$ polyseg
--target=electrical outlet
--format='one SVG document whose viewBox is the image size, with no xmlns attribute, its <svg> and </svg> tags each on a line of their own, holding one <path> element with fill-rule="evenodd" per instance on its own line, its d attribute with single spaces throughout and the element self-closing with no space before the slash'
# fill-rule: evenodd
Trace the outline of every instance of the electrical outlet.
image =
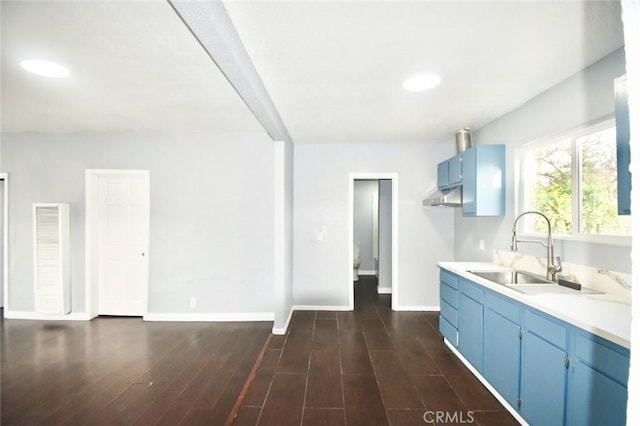
<svg viewBox="0 0 640 426">
<path fill-rule="evenodd" d="M 190 308 L 196 308 L 197 306 L 197 299 L 195 297 L 191 297 L 190 300 Z"/>
<path fill-rule="evenodd" d="M 480 241 L 479 239 L 479 249 L 483 251 L 485 250 L 485 242 L 482 238 Z"/>
</svg>

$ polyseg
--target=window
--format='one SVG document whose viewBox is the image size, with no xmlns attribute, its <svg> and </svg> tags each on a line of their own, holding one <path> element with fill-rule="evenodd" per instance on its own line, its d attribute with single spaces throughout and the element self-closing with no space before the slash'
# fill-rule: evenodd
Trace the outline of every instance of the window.
<svg viewBox="0 0 640 426">
<path fill-rule="evenodd" d="M 615 123 L 612 119 L 606 122 L 571 132 L 563 137 L 536 142 L 527 145 L 523 151 L 522 160 L 522 196 L 521 203 L 522 211 L 534 210 L 542 212 L 550 218 L 553 235 L 578 236 L 631 236 L 631 221 L 629 216 L 617 216 L 617 180 Z M 543 218 L 536 215 L 523 216 L 524 232 L 539 233 L 546 233 L 546 224 Z"/>
</svg>

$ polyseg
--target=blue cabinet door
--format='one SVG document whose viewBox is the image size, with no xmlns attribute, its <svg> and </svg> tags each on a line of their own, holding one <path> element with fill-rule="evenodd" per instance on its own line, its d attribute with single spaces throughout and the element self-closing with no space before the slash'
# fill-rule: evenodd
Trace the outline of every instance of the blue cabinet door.
<svg viewBox="0 0 640 426">
<path fill-rule="evenodd" d="M 438 188 L 441 189 L 446 188 L 449 184 L 449 164 L 447 160 L 438 164 L 437 169 L 437 180 Z"/>
<path fill-rule="evenodd" d="M 567 424 L 571 426 L 597 426 L 601 425 L 614 426 L 622 426 L 626 425 L 627 389 L 610 378 L 578 360 L 572 367 L 572 377 L 569 407 L 570 412 Z"/>
<path fill-rule="evenodd" d="M 484 320 L 484 376 L 509 404 L 516 408 L 520 390 L 520 368 L 521 354 L 520 325 L 508 319 L 489 307 L 485 307 Z"/>
<path fill-rule="evenodd" d="M 522 349 L 521 394 L 521 404 L 520 411 L 525 420 L 533 426 L 562 426 L 564 422 L 564 415 L 566 384 L 566 365 L 567 353 L 563 350 L 531 332 L 527 331 L 523 336 Z"/>
<path fill-rule="evenodd" d="M 454 157 L 448 160 L 448 177 L 449 185 L 455 185 L 461 183 L 462 179 L 462 154 L 459 154 Z"/>
<path fill-rule="evenodd" d="M 474 216 L 477 210 L 477 189 L 478 183 L 476 177 L 476 173 L 477 169 L 476 165 L 477 155 L 477 147 L 473 147 L 463 152 L 463 168 L 462 172 L 463 180 L 462 207 L 464 215 Z"/>
<path fill-rule="evenodd" d="M 505 176 L 505 145 L 479 145 L 463 151 L 462 166 L 462 184 L 463 190 L 462 194 L 463 212 L 464 216 L 504 216 L 505 210 L 506 183 Z"/>
<path fill-rule="evenodd" d="M 458 310 L 458 347 L 460 351 L 471 364 L 480 372 L 482 372 L 483 366 L 483 305 L 475 300 L 460 292 L 458 301 L 459 305 Z"/>
<path fill-rule="evenodd" d="M 569 378 L 567 424 L 573 426 L 602 425 L 622 425 L 626 424 L 627 390 L 626 386 L 628 379 L 630 351 L 613 343 L 580 330 L 576 330 L 574 334 L 574 355 L 570 369 Z"/>
</svg>

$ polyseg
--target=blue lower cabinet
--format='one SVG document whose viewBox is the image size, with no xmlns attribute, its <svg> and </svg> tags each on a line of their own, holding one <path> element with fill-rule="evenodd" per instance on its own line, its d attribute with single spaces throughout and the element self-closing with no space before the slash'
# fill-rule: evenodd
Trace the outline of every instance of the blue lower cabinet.
<svg viewBox="0 0 640 426">
<path fill-rule="evenodd" d="M 458 346 L 458 276 L 443 269 L 440 272 L 440 306 L 439 329 L 442 336 L 455 346 Z"/>
<path fill-rule="evenodd" d="M 458 332 L 457 328 L 441 315 L 440 314 L 439 321 L 439 330 L 442 336 L 448 340 L 452 344 L 455 346 L 458 346 Z"/>
<path fill-rule="evenodd" d="M 627 389 L 610 378 L 578 360 L 572 368 L 569 414 L 567 425 L 591 425 L 596 426 L 601 425 L 614 426 L 618 425 L 622 426 L 626 424 Z"/>
<path fill-rule="evenodd" d="M 565 401 L 567 382 L 567 367 L 569 361 L 567 351 L 567 329 L 560 321 L 541 316 L 531 311 L 525 310 L 524 330 L 522 345 L 521 385 L 521 399 L 520 414 L 533 426 L 560 426 L 564 425 Z"/>
<path fill-rule="evenodd" d="M 526 332 L 523 338 L 523 358 L 521 376 L 521 404 L 520 411 L 522 416 L 533 426 L 537 425 L 544 426 L 560 426 L 564 424 L 564 411 L 566 387 L 566 372 L 565 361 L 568 357 L 566 352 L 532 333 Z"/>
<path fill-rule="evenodd" d="M 629 364 L 629 350 L 576 329 L 574 342 L 574 355 L 569 375 L 568 407 L 567 424 L 572 426 L 601 425 L 625 425 L 626 420 L 627 390 L 626 386 L 628 378 Z"/>
<path fill-rule="evenodd" d="M 484 314 L 484 376 L 509 404 L 516 408 L 520 393 L 521 331 L 520 324 L 508 319 L 495 310 L 489 307 L 489 303 L 486 304 Z"/>
<path fill-rule="evenodd" d="M 492 386 L 532 426 L 610 426 L 625 425 L 630 351 L 616 344 L 510 298 L 479 285 L 460 276 L 442 270 L 441 279 L 441 301 L 440 332 Z"/>
<path fill-rule="evenodd" d="M 481 373 L 483 369 L 483 305 L 475 300 L 462 293 L 460 293 L 458 303 L 459 303 L 458 314 L 458 349 L 473 366 Z"/>
</svg>

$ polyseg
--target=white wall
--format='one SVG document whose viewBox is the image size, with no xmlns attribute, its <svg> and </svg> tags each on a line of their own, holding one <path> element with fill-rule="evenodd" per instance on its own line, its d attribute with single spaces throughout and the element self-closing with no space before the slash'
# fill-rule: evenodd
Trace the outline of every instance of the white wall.
<svg viewBox="0 0 640 426">
<path fill-rule="evenodd" d="M 374 214 L 377 214 L 378 180 L 356 180 L 354 184 L 354 240 L 358 241 L 360 249 L 359 259 L 361 263 L 359 269 L 360 273 L 374 273 L 376 267 L 374 257 L 374 245 L 377 246 L 378 242 L 377 238 L 374 239 Z"/>
<path fill-rule="evenodd" d="M 488 124 L 474 133 L 474 144 L 506 144 L 506 178 L 507 186 L 506 216 L 499 218 L 465 218 L 456 208 L 455 223 L 455 259 L 461 261 L 490 261 L 492 257 L 492 248 L 509 249 L 512 225 L 515 218 L 515 164 L 517 160 L 517 148 L 524 143 L 543 137 L 555 135 L 579 126 L 612 116 L 614 112 L 613 79 L 625 73 L 624 49 L 619 49 L 581 72 L 555 86 L 502 117 Z M 555 240 L 556 254 L 568 262 L 604 268 L 631 273 L 630 247 Z M 532 255 L 545 256 L 545 250 L 537 245 L 522 245 L 518 249 L 523 252 Z M 485 240 L 486 249 L 481 251 L 478 244 L 481 239 Z"/>
<path fill-rule="evenodd" d="M 294 305 L 337 306 L 345 307 L 349 306 L 348 273 L 353 261 L 348 256 L 348 221 L 353 220 L 349 215 L 349 173 L 398 173 L 399 189 L 399 238 L 398 249 L 400 306 L 439 306 L 436 261 L 453 259 L 453 211 L 449 209 L 429 209 L 422 206 L 422 199 L 436 188 L 436 166 L 439 161 L 453 154 L 453 142 L 441 143 L 296 145 L 294 167 Z M 323 239 L 319 242 L 316 235 L 323 231 Z"/>
<path fill-rule="evenodd" d="M 10 207 L 10 308 L 16 311 L 33 311 L 33 270 L 30 209 L 33 202 L 65 202 L 71 205 L 72 312 L 84 312 L 85 288 L 85 169 L 150 169 L 151 203 L 149 278 L 149 313 L 274 313 L 273 278 L 273 229 L 274 225 L 273 166 L 273 144 L 267 134 L 137 134 L 133 133 L 111 134 L 88 133 L 76 134 L 25 134 L 2 134 L 2 171 L 8 172 L 11 180 Z M 189 308 L 189 297 L 197 297 L 197 308 Z"/>
<path fill-rule="evenodd" d="M 282 335 L 286 333 L 288 323 L 291 317 L 293 280 L 293 157 L 294 145 L 289 141 L 275 141 L 274 146 L 274 320 L 273 333 Z"/>
<path fill-rule="evenodd" d="M 379 288 L 388 289 L 392 287 L 392 216 L 393 211 L 392 204 L 392 181 L 388 179 L 383 179 L 379 181 L 379 271 L 379 280 L 378 284 Z"/>
<path fill-rule="evenodd" d="M 4 289 L 3 285 L 4 269 L 4 264 L 3 260 L 4 256 L 4 243 L 3 245 L 5 231 L 4 226 L 4 200 L 5 182 L 3 178 L 0 182 L 0 283 L 3 283 L 0 286 L 0 307 L 4 307 Z"/>
</svg>

